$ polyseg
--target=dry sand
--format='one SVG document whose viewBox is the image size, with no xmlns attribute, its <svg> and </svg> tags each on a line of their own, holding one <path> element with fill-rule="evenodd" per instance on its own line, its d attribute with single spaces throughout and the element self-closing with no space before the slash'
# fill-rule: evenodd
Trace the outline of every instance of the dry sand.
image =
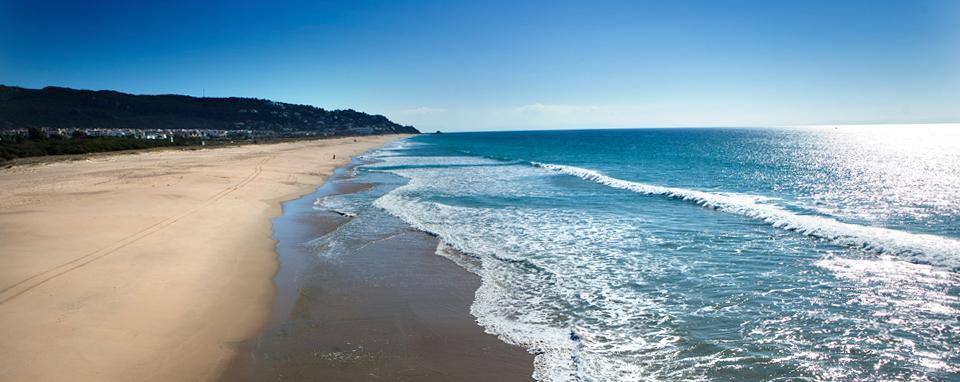
<svg viewBox="0 0 960 382">
<path fill-rule="evenodd" d="M 272 278 L 277 269 L 270 219 L 280 213 L 280 202 L 313 191 L 334 168 L 347 162 L 350 156 L 399 138 L 395 136 L 324 140 L 191 151 L 166 151 L 97 157 L 89 160 L 14 167 L 0 171 L 0 380 L 140 381 L 144 380 L 171 381 L 216 379 L 238 352 L 240 342 L 255 335 L 269 316 L 274 289 Z"/>
</svg>

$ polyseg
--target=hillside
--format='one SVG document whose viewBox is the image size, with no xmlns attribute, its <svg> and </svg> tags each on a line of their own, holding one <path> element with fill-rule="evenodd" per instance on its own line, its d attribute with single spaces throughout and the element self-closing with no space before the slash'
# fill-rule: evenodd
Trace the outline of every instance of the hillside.
<svg viewBox="0 0 960 382">
<path fill-rule="evenodd" d="M 112 91 L 95 91 L 53 87 L 30 89 L 0 85 L 0 130 L 35 128 L 84 129 L 195 129 L 246 130 L 277 133 L 312 132 L 318 135 L 344 135 L 400 133 L 419 133 L 414 127 L 398 125 L 381 115 L 372 115 L 352 110 L 327 110 L 313 106 L 283 103 L 251 98 L 202 98 L 179 95 L 135 95 Z"/>
</svg>

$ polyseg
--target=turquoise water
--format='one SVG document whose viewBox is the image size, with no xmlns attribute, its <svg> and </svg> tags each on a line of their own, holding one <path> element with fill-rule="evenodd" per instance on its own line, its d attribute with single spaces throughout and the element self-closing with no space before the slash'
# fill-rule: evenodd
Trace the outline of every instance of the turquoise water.
<svg viewBox="0 0 960 382">
<path fill-rule="evenodd" d="M 785 129 L 660 129 L 471 133 L 417 136 L 369 155 L 358 176 L 399 175 L 403 185 L 377 197 L 372 204 L 417 228 L 435 234 L 444 242 L 437 251 L 481 276 L 482 282 L 471 311 L 486 330 L 536 353 L 536 379 L 554 381 L 719 380 L 960 380 L 960 130 L 915 127 L 904 129 L 853 128 Z"/>
</svg>

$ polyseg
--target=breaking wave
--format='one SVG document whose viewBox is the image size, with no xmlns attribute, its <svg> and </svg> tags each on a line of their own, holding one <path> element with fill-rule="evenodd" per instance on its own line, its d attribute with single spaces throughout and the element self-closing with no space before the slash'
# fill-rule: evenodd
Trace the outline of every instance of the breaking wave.
<svg viewBox="0 0 960 382">
<path fill-rule="evenodd" d="M 945 267 L 955 270 L 960 269 L 960 241 L 935 235 L 913 233 L 880 227 L 866 226 L 842 222 L 826 217 L 793 213 L 777 205 L 762 203 L 763 198 L 755 196 L 730 193 L 713 193 L 694 190 L 653 185 L 614 178 L 593 170 L 572 166 L 531 162 L 534 166 L 577 177 L 615 188 L 627 190 L 646 195 L 654 195 L 692 202 L 701 206 L 758 220 L 779 228 L 826 240 L 841 245 L 858 248 L 882 254 L 890 254 L 909 258 L 911 261 Z"/>
</svg>

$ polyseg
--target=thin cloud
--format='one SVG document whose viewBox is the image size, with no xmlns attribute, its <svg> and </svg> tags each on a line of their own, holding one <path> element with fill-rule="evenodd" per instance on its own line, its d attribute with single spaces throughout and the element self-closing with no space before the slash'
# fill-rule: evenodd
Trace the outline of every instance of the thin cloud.
<svg viewBox="0 0 960 382">
<path fill-rule="evenodd" d="M 424 115 L 438 113 L 446 111 L 446 109 L 440 108 L 427 107 L 418 107 L 417 108 L 401 110 L 400 112 L 405 114 L 420 115 Z"/>
<path fill-rule="evenodd" d="M 517 107 L 516 111 L 523 113 L 559 114 L 565 114 L 591 112 L 595 112 L 601 110 L 600 106 L 589 105 L 573 105 L 551 104 L 536 103 Z"/>
</svg>

